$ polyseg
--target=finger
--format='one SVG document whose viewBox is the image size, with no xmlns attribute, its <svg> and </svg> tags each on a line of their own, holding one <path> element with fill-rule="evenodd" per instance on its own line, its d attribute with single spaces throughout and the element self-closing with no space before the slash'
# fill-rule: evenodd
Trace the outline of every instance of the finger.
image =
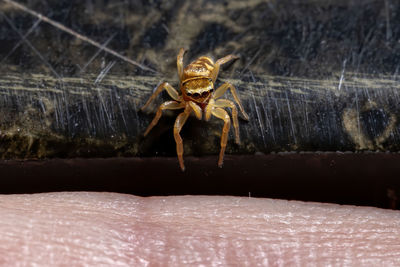
<svg viewBox="0 0 400 267">
<path fill-rule="evenodd" d="M 253 198 L 192 196 L 143 198 L 126 195 L 106 193 L 54 193 L 30 195 L 0 195 L 0 262 L 4 265 L 92 265 L 119 265 L 140 266 L 148 264 L 171 265 L 250 265 L 302 265 L 313 263 L 317 265 L 347 265 L 398 266 L 400 262 L 400 216 L 399 212 L 372 208 Z"/>
</svg>

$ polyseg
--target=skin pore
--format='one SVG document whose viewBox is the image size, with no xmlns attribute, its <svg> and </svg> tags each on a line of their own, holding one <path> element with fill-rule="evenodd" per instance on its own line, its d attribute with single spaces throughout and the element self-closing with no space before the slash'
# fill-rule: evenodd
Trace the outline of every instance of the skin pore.
<svg viewBox="0 0 400 267">
<path fill-rule="evenodd" d="M 0 195 L 0 265 L 11 266 L 37 265 L 41 266 L 72 265 L 144 266 L 148 265 L 193 266 L 235 265 L 248 266 L 268 265 L 279 266 L 313 264 L 311 265 L 396 266 L 400 265 L 400 212 L 369 207 L 361 207 L 244 197 L 202 196 L 141 197 L 112 193 L 70 192 L 23 195 Z"/>
</svg>

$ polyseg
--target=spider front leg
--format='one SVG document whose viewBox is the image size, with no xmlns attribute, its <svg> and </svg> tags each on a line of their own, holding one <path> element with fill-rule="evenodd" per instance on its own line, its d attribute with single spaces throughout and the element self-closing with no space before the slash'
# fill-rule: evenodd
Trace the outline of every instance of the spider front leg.
<svg viewBox="0 0 400 267">
<path fill-rule="evenodd" d="M 212 115 L 216 116 L 224 121 L 224 125 L 222 130 L 221 141 L 221 148 L 219 156 L 218 165 L 221 168 L 223 164 L 223 160 L 228 137 L 228 135 L 230 127 L 230 118 L 228 114 L 224 109 L 220 108 L 216 107 L 218 108 L 213 108 L 211 111 Z"/>
<path fill-rule="evenodd" d="M 181 170 L 184 171 L 185 169 L 183 158 L 183 142 L 181 137 L 180 134 L 179 134 L 182 128 L 189 116 L 191 112 L 191 108 L 188 104 L 184 110 L 185 111 L 178 115 L 178 116 L 175 122 L 174 127 L 174 137 L 176 142 L 176 146 L 177 154 Z"/>
<path fill-rule="evenodd" d="M 223 108 L 227 107 L 231 108 L 232 112 L 233 128 L 234 126 L 235 134 L 235 142 L 238 144 L 240 144 L 239 130 L 238 115 L 237 108 L 235 104 L 231 101 L 226 99 L 218 99 L 217 101 L 216 99 L 214 106 L 216 107 Z"/>
<path fill-rule="evenodd" d="M 149 132 L 158 122 L 162 114 L 162 111 L 165 110 L 169 110 L 180 109 L 185 107 L 185 103 L 181 103 L 174 101 L 167 101 L 160 105 L 154 118 L 150 124 L 149 125 L 144 134 L 145 137 Z"/>
<path fill-rule="evenodd" d="M 150 104 L 157 96 L 160 93 L 165 89 L 171 98 L 172 98 L 177 101 L 181 101 L 181 98 L 176 90 L 167 82 L 164 82 L 160 84 L 155 91 L 150 97 L 146 103 L 141 109 L 142 111 L 147 108 Z"/>
<path fill-rule="evenodd" d="M 217 89 L 213 95 L 213 98 L 216 99 L 222 96 L 227 90 L 228 89 L 230 89 L 235 101 L 238 105 L 241 112 L 245 120 L 249 120 L 249 117 L 246 112 L 245 112 L 235 87 L 231 84 L 227 82 L 226 82 Z"/>
</svg>

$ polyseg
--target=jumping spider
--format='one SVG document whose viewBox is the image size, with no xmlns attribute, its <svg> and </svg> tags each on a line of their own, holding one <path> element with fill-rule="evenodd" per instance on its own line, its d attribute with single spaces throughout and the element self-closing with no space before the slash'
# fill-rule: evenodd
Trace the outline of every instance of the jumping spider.
<svg viewBox="0 0 400 267">
<path fill-rule="evenodd" d="M 208 121 L 212 115 L 224 121 L 221 139 L 221 148 L 218 162 L 218 166 L 222 167 L 227 140 L 231 122 L 229 114 L 222 108 L 230 107 L 232 111 L 233 124 L 235 132 L 235 143 L 240 144 L 239 131 L 238 114 L 236 106 L 232 101 L 225 99 L 217 99 L 230 89 L 235 101 L 238 105 L 243 116 L 246 120 L 250 119 L 244 110 L 235 87 L 231 84 L 226 82 L 214 91 L 214 83 L 217 78 L 220 66 L 238 57 L 232 54 L 224 57 L 218 60 L 214 63 L 212 59 L 203 55 L 184 68 L 183 67 L 183 56 L 185 51 L 182 47 L 177 57 L 177 66 L 180 83 L 181 96 L 168 82 L 162 82 L 148 100 L 141 110 L 147 108 L 157 95 L 165 89 L 169 95 L 175 101 L 167 101 L 160 105 L 153 120 L 145 131 L 144 136 L 146 136 L 152 128 L 156 125 L 160 118 L 163 110 L 167 110 L 184 109 L 184 111 L 177 116 L 174 127 L 174 135 L 180 167 L 183 172 L 185 168 L 183 160 L 183 146 L 182 139 L 179 133 L 192 111 L 200 121 L 204 112 L 205 121 Z"/>
</svg>

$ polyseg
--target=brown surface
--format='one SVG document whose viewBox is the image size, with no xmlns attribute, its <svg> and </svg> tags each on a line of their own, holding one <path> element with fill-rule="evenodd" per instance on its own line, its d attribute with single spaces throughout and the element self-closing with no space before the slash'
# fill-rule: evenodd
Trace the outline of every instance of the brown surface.
<svg viewBox="0 0 400 267">
<path fill-rule="evenodd" d="M 250 156 L 227 156 L 223 169 L 217 167 L 217 156 L 204 157 L 200 158 L 186 157 L 187 171 L 181 172 L 176 158 L 124 158 L 102 159 L 59 159 L 36 161 L 0 161 L 0 187 L 2 193 L 12 193 L 81 190 L 122 192 L 140 195 L 171 195 L 182 194 L 231 195 L 278 198 L 366 205 L 393 208 L 397 208 L 397 197 L 400 187 L 400 163 L 400 154 L 374 153 L 367 154 L 355 153 L 285 153 L 277 154 Z"/>
</svg>

